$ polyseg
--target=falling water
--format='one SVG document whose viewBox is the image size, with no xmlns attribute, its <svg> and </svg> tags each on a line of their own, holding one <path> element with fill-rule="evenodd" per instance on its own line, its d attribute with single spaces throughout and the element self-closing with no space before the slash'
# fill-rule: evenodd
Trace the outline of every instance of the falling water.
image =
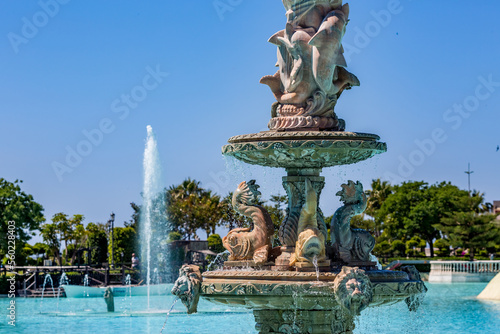
<svg viewBox="0 0 500 334">
<path fill-rule="evenodd" d="M 130 286 L 131 284 L 131 278 L 130 274 L 127 274 L 126 278 L 125 279 L 125 285 Z"/>
<path fill-rule="evenodd" d="M 148 301 L 148 310 L 150 305 L 151 267 L 158 266 L 158 260 L 157 253 L 152 254 L 152 250 L 160 253 L 166 250 L 161 250 L 162 243 L 167 237 L 167 223 L 165 219 L 165 210 L 164 199 L 162 195 L 162 185 L 161 166 L 156 139 L 151 126 L 147 126 L 147 139 L 144 154 L 143 166 L 144 170 L 143 203 L 140 220 L 141 230 L 141 239 L 142 261 L 146 263 L 146 278 Z"/>
<path fill-rule="evenodd" d="M 316 272 L 317 280 L 319 283 L 319 272 L 318 261 L 318 257 L 315 255 L 313 258 L 313 264 L 315 268 Z"/>
<path fill-rule="evenodd" d="M 382 266 L 379 261 L 379 260 L 375 255 L 371 254 L 370 255 L 370 261 L 375 262 L 378 270 L 382 270 Z"/>
<path fill-rule="evenodd" d="M 167 312 L 165 321 L 160 332 L 160 334 L 162 334 L 164 329 L 165 329 L 165 327 L 167 323 L 168 318 L 176 303 L 179 299 L 177 297 L 173 302 L 173 303 L 169 311 Z"/>
<path fill-rule="evenodd" d="M 53 295 L 53 297 L 56 297 L 55 290 L 54 291 L 53 281 L 50 274 L 48 273 L 47 273 L 44 278 L 44 281 L 42 291 L 42 301 L 43 299 L 44 293 L 47 282 L 51 282 L 50 283 L 52 289 Z"/>
<path fill-rule="evenodd" d="M 83 283 L 84 287 L 88 287 L 89 285 L 89 279 L 88 274 L 85 274 L 84 276 Z M 88 295 L 87 289 L 84 289 L 84 297 L 88 297 L 89 293 Z"/>
<path fill-rule="evenodd" d="M 56 297 L 55 292 L 53 284 L 53 281 L 50 274 L 48 273 L 46 273 L 44 278 L 43 289 L 42 287 L 41 305 L 41 309 L 43 309 L 43 303 L 44 293 L 47 282 L 50 282 L 50 284 L 52 288 L 53 293 L 53 297 Z"/>
<path fill-rule="evenodd" d="M 152 283 L 155 284 L 159 284 L 160 282 L 159 277 L 158 268 L 154 268 L 153 272 L 153 276 Z"/>
<path fill-rule="evenodd" d="M 61 288 L 63 285 L 67 285 L 69 284 L 69 280 L 66 274 L 67 273 L 62 273 L 61 278 L 60 276 L 58 291 L 57 296 L 57 300 L 59 303 L 59 300 Z"/>
<path fill-rule="evenodd" d="M 227 260 L 227 256 L 224 256 L 230 254 L 228 250 L 225 251 L 217 254 L 213 261 L 208 264 L 207 269 L 207 270 L 211 271 L 218 270 L 222 269 L 223 263 Z"/>
</svg>

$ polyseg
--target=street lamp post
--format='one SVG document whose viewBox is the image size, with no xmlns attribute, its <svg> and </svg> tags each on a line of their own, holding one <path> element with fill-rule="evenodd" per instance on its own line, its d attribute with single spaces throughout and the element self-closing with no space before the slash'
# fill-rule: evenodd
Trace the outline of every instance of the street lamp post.
<svg viewBox="0 0 500 334">
<path fill-rule="evenodd" d="M 111 246 L 112 250 L 111 255 L 111 267 L 114 268 L 114 225 L 115 215 L 112 211 L 111 218 L 108 222 L 109 225 L 111 229 Z"/>
<path fill-rule="evenodd" d="M 468 163 L 468 170 L 464 172 L 467 174 L 468 174 L 468 187 L 469 195 L 471 195 L 470 178 L 472 173 L 474 173 L 474 171 L 471 171 L 470 168 L 470 163 Z"/>
</svg>

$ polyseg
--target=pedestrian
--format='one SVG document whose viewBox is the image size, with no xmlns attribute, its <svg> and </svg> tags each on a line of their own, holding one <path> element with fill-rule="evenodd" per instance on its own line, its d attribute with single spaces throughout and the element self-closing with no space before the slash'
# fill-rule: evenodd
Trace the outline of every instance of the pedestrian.
<svg viewBox="0 0 500 334">
<path fill-rule="evenodd" d="M 136 256 L 134 252 L 132 255 L 131 263 L 132 261 L 132 269 L 138 269 L 139 265 L 139 260 Z"/>
</svg>

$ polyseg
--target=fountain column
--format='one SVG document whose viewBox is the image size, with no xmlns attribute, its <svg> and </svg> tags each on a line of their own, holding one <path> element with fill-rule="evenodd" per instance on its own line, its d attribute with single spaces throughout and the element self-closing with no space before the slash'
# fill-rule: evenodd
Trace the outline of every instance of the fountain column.
<svg viewBox="0 0 500 334">
<path fill-rule="evenodd" d="M 352 333 L 355 327 L 354 322 L 354 317 L 343 311 L 340 306 L 332 310 L 313 310 L 309 311 L 301 310 L 259 310 L 253 312 L 257 324 L 255 328 L 259 331 L 259 334 L 278 333 L 298 333 L 321 334 L 337 334 Z"/>
<path fill-rule="evenodd" d="M 283 185 L 288 197 L 288 201 L 287 214 L 284 220 L 280 226 L 279 237 L 281 244 L 281 254 L 276 261 L 276 270 L 290 270 L 290 256 L 294 253 L 296 244 L 298 237 L 298 223 L 302 207 L 303 207 L 306 200 L 305 195 L 305 182 L 307 178 L 310 181 L 317 195 L 317 204 L 318 210 L 317 214 L 319 230 L 323 233 L 326 241 L 327 235 L 327 228 L 325 223 L 323 214 L 319 208 L 319 201 L 322 190 L 325 184 L 325 178 L 320 176 L 321 168 L 286 168 L 287 176 L 282 178 Z"/>
</svg>

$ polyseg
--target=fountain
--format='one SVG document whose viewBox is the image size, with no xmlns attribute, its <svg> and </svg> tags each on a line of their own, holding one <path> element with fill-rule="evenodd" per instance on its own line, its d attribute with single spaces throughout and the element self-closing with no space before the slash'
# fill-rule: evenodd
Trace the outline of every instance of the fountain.
<svg viewBox="0 0 500 334">
<path fill-rule="evenodd" d="M 353 216 L 363 213 L 368 202 L 360 182 L 347 181 L 337 193 L 344 205 L 335 212 L 331 226 L 327 226 L 318 202 L 326 179 L 320 175 L 323 168 L 354 164 L 385 152 L 387 148 L 377 135 L 345 131 L 346 123 L 337 116 L 335 107 L 342 93 L 360 84 L 356 76 L 346 70 L 346 61 L 343 55 L 342 41 L 349 18 L 349 6 L 340 0 L 283 0 L 287 19 L 286 27 L 272 36 L 269 41 L 278 47 L 278 70 L 276 74 L 263 77 L 261 83 L 268 85 L 277 100 L 272 106 L 269 131 L 232 137 L 222 149 L 223 154 L 250 164 L 267 167 L 284 168 L 288 174 L 282 179 L 288 198 L 287 214 L 278 231 L 280 247 L 273 247 L 274 226 L 267 211 L 256 204 L 259 194 L 257 181 L 242 182 L 233 194 L 233 209 L 253 220 L 253 229 L 235 229 L 223 238 L 223 244 L 230 254 L 222 270 L 201 273 L 196 266 L 183 265 L 172 293 L 179 297 L 190 313 L 194 313 L 200 296 L 214 303 L 252 309 L 259 333 L 351 333 L 355 326 L 355 320 L 364 309 L 405 301 L 412 312 L 417 309 L 426 290 L 419 273 L 414 267 L 404 267 L 399 271 L 382 271 L 371 253 L 375 245 L 375 239 L 367 231 L 351 228 L 350 221 Z"/>
<path fill-rule="evenodd" d="M 155 136 L 151 126 L 147 126 L 147 137 L 143 163 L 144 173 L 143 200 L 143 205 L 141 209 L 140 221 L 142 256 L 142 260 L 146 268 L 146 278 L 148 302 L 148 310 L 152 280 L 151 268 L 158 268 L 162 259 L 169 258 L 163 255 L 167 252 L 165 241 L 168 235 L 168 226 L 164 216 L 165 209 L 163 195 L 161 165 Z M 155 272 L 158 281 L 160 280 L 159 273 Z M 161 263 L 165 267 L 169 266 L 165 263 Z"/>
<path fill-rule="evenodd" d="M 59 283 L 57 297 L 58 301 L 59 300 L 61 289 L 64 285 L 68 285 L 69 284 L 69 280 L 65 272 L 63 272 L 60 278 Z"/>
<path fill-rule="evenodd" d="M 48 273 L 46 273 L 44 277 L 44 282 L 42 288 L 42 293 L 41 300 L 43 301 L 44 294 L 46 285 L 49 282 L 52 289 L 53 297 L 56 297 L 55 291 L 52 278 L 50 274 Z"/>
</svg>

